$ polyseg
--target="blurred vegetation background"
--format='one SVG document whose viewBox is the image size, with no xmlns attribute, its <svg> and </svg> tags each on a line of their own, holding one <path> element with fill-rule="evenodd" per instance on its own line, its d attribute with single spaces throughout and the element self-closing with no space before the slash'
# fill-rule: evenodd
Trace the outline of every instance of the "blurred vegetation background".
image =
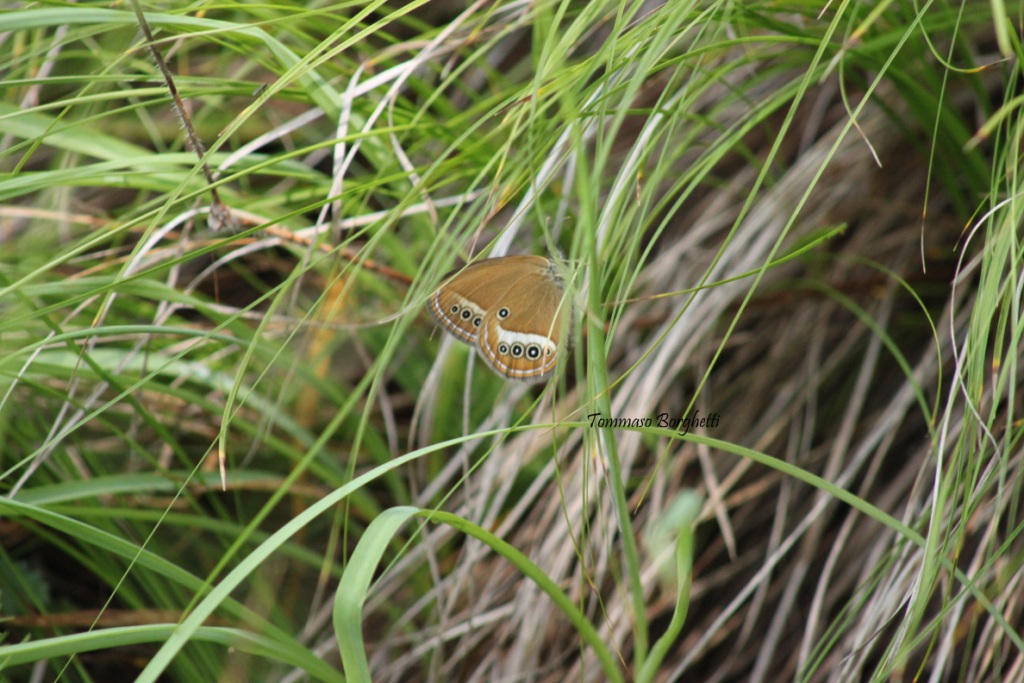
<svg viewBox="0 0 1024 683">
<path fill-rule="evenodd" d="M 1024 680 L 1020 355 L 1022 323 L 1020 7 L 993 2 L 369 2 L 11 3 L 0 14 L 0 673 L 2 681 L 904 681 Z M 507 383 L 438 331 L 423 305 L 444 274 L 469 259 L 511 253 L 551 254 L 563 262 L 576 315 L 572 350 L 546 385 Z M 657 427 L 661 415 L 719 417 L 687 431 Z M 591 415 L 652 422 L 623 429 L 591 424 Z"/>
</svg>

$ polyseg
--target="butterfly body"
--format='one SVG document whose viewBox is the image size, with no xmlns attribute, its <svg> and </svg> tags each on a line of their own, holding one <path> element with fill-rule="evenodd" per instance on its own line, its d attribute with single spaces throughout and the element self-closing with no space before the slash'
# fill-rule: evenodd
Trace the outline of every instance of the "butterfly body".
<svg viewBox="0 0 1024 683">
<path fill-rule="evenodd" d="M 479 261 L 448 275 L 429 299 L 428 308 L 442 326 L 459 339 L 474 346 L 487 363 L 500 375 L 521 381 L 542 381 L 554 370 L 559 356 L 568 306 L 563 300 L 564 283 L 553 260 L 539 256 L 508 256 Z"/>
</svg>

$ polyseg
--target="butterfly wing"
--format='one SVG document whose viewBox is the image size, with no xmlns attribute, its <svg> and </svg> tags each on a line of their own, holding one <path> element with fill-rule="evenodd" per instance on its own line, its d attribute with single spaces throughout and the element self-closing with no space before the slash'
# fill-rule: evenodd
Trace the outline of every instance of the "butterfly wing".
<svg viewBox="0 0 1024 683">
<path fill-rule="evenodd" d="M 564 285 L 552 260 L 538 256 L 509 256 L 479 261 L 447 276 L 428 301 L 428 308 L 442 326 L 462 341 L 475 345 L 486 362 L 496 371 L 506 377 L 527 381 L 543 380 L 555 367 L 565 318 L 563 297 Z"/>
</svg>

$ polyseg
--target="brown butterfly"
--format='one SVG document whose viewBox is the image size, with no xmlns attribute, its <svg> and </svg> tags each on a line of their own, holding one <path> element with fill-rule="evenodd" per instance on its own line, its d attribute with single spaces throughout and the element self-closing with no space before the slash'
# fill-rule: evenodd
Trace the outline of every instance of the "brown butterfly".
<svg viewBox="0 0 1024 683">
<path fill-rule="evenodd" d="M 542 256 L 521 255 L 487 259 L 473 263 L 448 275 L 429 299 L 428 309 L 447 331 L 476 348 L 485 361 L 499 374 L 507 378 L 530 382 L 545 380 L 556 367 L 570 304 L 563 302 L 564 284 L 554 260 Z"/>
</svg>

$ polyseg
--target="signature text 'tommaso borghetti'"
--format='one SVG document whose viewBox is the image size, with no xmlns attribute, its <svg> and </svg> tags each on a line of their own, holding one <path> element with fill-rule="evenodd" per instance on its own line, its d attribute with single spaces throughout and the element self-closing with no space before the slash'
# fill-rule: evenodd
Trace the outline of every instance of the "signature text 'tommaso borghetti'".
<svg viewBox="0 0 1024 683">
<path fill-rule="evenodd" d="M 685 434 L 691 429 L 702 428 L 712 429 L 717 428 L 721 416 L 716 413 L 701 417 L 697 409 L 692 416 L 684 417 L 673 417 L 667 412 L 652 417 L 638 418 L 628 418 L 620 417 L 612 418 L 606 417 L 599 413 L 592 413 L 587 416 L 591 427 L 606 428 L 660 428 L 673 429 Z"/>
</svg>

